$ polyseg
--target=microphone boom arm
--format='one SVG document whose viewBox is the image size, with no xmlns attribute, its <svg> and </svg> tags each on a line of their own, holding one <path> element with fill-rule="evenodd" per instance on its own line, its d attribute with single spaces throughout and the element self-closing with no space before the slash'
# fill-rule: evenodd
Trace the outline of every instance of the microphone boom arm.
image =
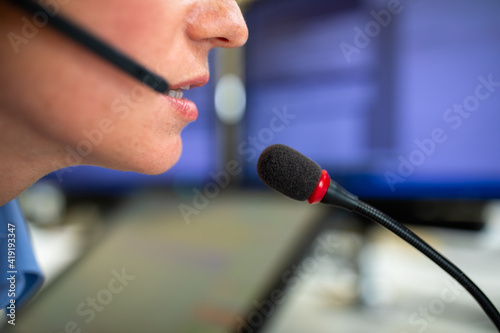
<svg viewBox="0 0 500 333">
<path fill-rule="evenodd" d="M 370 220 L 379 224 L 392 232 L 411 245 L 435 263 L 462 285 L 478 303 L 499 331 L 500 333 L 500 314 L 493 304 L 477 285 L 462 271 L 448 259 L 437 251 L 412 231 L 404 225 L 377 209 L 360 200 L 355 196 L 336 183 L 332 181 L 329 185 L 327 192 L 321 202 L 327 204 L 333 205 L 349 211 L 354 212 Z"/>
</svg>

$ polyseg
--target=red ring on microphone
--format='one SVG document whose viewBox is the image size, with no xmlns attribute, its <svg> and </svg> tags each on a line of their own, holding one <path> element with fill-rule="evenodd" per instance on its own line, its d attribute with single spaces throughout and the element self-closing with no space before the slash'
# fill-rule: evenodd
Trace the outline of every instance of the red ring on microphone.
<svg viewBox="0 0 500 333">
<path fill-rule="evenodd" d="M 317 186 L 311 195 L 308 199 L 309 204 L 313 204 L 318 203 L 323 199 L 326 194 L 330 184 L 331 179 L 330 178 L 326 170 L 322 170 L 321 176 Z"/>
</svg>

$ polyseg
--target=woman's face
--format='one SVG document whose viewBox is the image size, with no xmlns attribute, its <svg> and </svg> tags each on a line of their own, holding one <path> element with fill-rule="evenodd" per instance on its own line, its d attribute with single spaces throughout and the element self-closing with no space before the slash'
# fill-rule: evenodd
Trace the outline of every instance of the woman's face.
<svg viewBox="0 0 500 333">
<path fill-rule="evenodd" d="M 57 167 L 79 164 L 89 164 L 130 171 L 153 174 L 163 173 L 178 160 L 181 150 L 180 132 L 190 122 L 196 119 L 198 111 L 192 103 L 156 93 L 50 27 L 31 25 L 34 16 L 15 10 L 3 22 L 3 28 L 23 38 L 5 39 L 0 43 L 0 108 L 28 124 L 32 129 L 52 143 L 57 151 Z M 248 31 L 235 0 L 49 0 L 60 12 L 70 19 L 155 72 L 166 78 L 172 88 L 201 86 L 209 80 L 207 58 L 209 50 L 214 47 L 238 47 L 246 42 Z"/>
</svg>

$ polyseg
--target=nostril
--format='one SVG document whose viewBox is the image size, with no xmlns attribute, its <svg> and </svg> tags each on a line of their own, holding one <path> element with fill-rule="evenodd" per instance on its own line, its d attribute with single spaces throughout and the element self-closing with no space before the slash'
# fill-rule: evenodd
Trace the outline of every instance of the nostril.
<svg viewBox="0 0 500 333">
<path fill-rule="evenodd" d="M 227 38 L 221 37 L 217 37 L 218 40 L 224 43 L 228 43 L 229 41 L 229 39 Z"/>
</svg>

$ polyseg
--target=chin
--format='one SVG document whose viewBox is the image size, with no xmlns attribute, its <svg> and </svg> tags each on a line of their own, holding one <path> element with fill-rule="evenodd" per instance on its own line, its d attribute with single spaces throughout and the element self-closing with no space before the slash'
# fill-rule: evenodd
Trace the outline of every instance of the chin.
<svg viewBox="0 0 500 333">
<path fill-rule="evenodd" d="M 173 167 L 178 161 L 182 152 L 182 141 L 179 139 L 174 141 L 174 142 L 167 145 L 160 145 L 156 146 L 161 148 L 152 149 L 142 154 L 136 155 L 138 156 L 130 167 L 131 171 L 149 175 L 158 175 L 164 173 Z"/>
</svg>

